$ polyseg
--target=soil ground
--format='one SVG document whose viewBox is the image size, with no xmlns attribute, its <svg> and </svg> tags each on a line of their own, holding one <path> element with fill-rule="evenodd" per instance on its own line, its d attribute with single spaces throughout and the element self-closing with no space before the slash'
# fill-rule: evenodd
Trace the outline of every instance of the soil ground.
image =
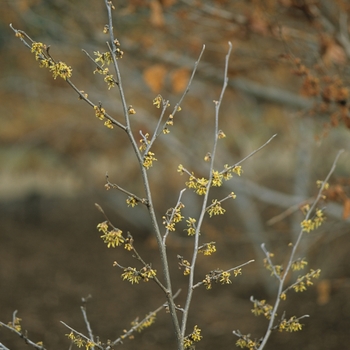
<svg viewBox="0 0 350 350">
<path fill-rule="evenodd" d="M 92 296 L 87 305 L 88 316 L 94 333 L 104 342 L 119 337 L 136 317 L 142 317 L 162 304 L 164 299 L 160 290 L 153 283 L 142 283 L 138 285 L 131 285 L 120 278 L 120 270 L 112 265 L 114 260 L 126 265 L 134 263 L 123 249 L 114 250 L 106 248 L 100 238 L 95 225 L 104 220 L 94 206 L 94 202 L 102 200 L 96 196 L 68 199 L 48 198 L 32 195 L 24 200 L 1 202 L 0 267 L 1 292 L 0 297 L 0 319 L 4 322 L 11 321 L 13 310 L 18 310 L 18 315 L 22 320 L 23 327 L 33 341 L 43 341 L 46 349 L 68 349 L 70 343 L 65 335 L 70 331 L 59 322 L 63 321 L 77 330 L 86 334 L 86 329 L 80 309 L 82 297 Z M 324 259 L 329 261 L 335 267 L 304 293 L 290 293 L 284 305 L 288 316 L 309 314 L 310 318 L 303 319 L 303 331 L 295 333 L 274 333 L 266 349 L 291 349 L 317 350 L 345 349 L 350 339 L 349 259 L 350 243 L 347 233 L 334 240 L 323 252 Z M 259 272 L 257 264 L 244 269 L 243 275 L 234 279 L 231 285 L 214 285 L 213 290 L 197 289 L 189 322 L 190 327 L 198 323 L 204 335 L 203 340 L 197 345 L 197 349 L 235 349 L 236 338 L 232 335 L 232 330 L 240 330 L 243 334 L 250 333 L 258 338 L 262 335 L 267 324 L 261 315 L 258 319 L 251 312 L 250 296 L 274 302 L 257 276 Z M 134 335 L 135 339 L 126 339 L 122 347 L 126 349 L 175 349 L 169 315 L 161 311 L 154 326 Z M 252 249 L 236 233 L 217 248 L 221 253 L 207 259 L 200 260 L 198 276 L 204 276 L 208 269 L 219 267 L 227 268 L 243 262 L 252 256 Z M 189 241 L 169 239 L 169 256 L 174 262 L 174 289 L 182 288 L 182 292 L 178 298 L 179 304 L 183 304 L 185 293 L 185 278 L 176 266 L 176 254 L 190 254 Z M 157 248 L 148 232 L 134 232 L 131 227 L 136 243 L 146 261 L 152 261 L 155 268 L 161 272 L 157 255 Z M 12 350 L 29 348 L 22 339 L 1 327 L 0 332 L 0 342 Z M 118 221 L 121 227 L 126 224 L 116 216 L 112 220 Z"/>
</svg>

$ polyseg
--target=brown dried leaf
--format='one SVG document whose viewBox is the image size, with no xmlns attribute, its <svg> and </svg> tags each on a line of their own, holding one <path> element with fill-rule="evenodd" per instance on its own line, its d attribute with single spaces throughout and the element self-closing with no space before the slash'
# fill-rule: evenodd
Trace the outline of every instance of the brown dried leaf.
<svg viewBox="0 0 350 350">
<path fill-rule="evenodd" d="M 331 284 L 329 280 L 321 280 L 317 285 L 317 292 L 318 294 L 317 299 L 317 303 L 320 305 L 324 305 L 328 303 L 330 299 L 331 288 Z"/>
<path fill-rule="evenodd" d="M 329 67 L 332 64 L 343 65 L 347 62 L 347 57 L 345 52 L 343 48 L 339 45 L 333 39 L 328 37 L 324 37 L 321 44 L 322 46 L 322 58 L 325 65 Z"/>
<path fill-rule="evenodd" d="M 163 27 L 164 25 L 164 18 L 162 6 L 160 2 L 156 0 L 152 0 L 151 2 L 150 0 L 150 5 L 151 14 L 150 21 L 153 26 L 158 27 Z"/>
<path fill-rule="evenodd" d="M 186 87 L 188 83 L 189 77 L 189 71 L 185 68 L 181 68 L 176 70 L 171 74 L 171 81 L 172 89 L 174 93 L 178 93 L 183 92 Z"/>
<path fill-rule="evenodd" d="M 143 78 L 146 83 L 154 93 L 160 93 L 163 88 L 164 84 L 165 77 L 167 72 L 167 70 L 164 65 L 160 64 L 156 64 L 144 70 L 143 74 Z"/>
<path fill-rule="evenodd" d="M 350 215 L 350 198 L 346 198 L 343 203 L 343 218 L 344 220 L 348 218 Z"/>
</svg>

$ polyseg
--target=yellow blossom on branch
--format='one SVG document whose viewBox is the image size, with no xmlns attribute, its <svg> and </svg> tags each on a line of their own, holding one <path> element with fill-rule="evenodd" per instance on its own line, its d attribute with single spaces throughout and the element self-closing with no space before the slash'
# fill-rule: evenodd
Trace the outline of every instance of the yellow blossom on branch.
<svg viewBox="0 0 350 350">
<path fill-rule="evenodd" d="M 185 229 L 187 232 L 189 236 L 193 236 L 195 234 L 196 230 L 196 219 L 189 217 L 187 221 L 186 219 L 187 227 L 189 228 Z"/>
<path fill-rule="evenodd" d="M 230 279 L 231 274 L 230 273 L 230 272 L 225 271 L 221 273 L 220 278 L 220 283 L 223 284 L 230 284 L 233 282 Z"/>
<path fill-rule="evenodd" d="M 126 280 L 133 284 L 135 283 L 139 283 L 139 282 L 141 279 L 140 273 L 134 268 L 129 267 L 124 269 L 124 273 L 121 275 L 124 281 L 125 280 Z"/>
<path fill-rule="evenodd" d="M 292 332 L 298 331 L 302 329 L 302 326 L 299 321 L 295 316 L 294 316 L 289 319 L 290 320 L 283 319 L 278 327 L 279 331 L 283 331 Z"/>
<path fill-rule="evenodd" d="M 207 188 L 208 180 L 204 178 L 200 178 L 202 179 L 197 179 L 196 190 L 195 192 L 200 195 L 202 195 L 206 194 L 207 190 Z"/>
<path fill-rule="evenodd" d="M 111 121 L 112 120 L 107 119 L 104 123 L 104 127 L 105 126 L 110 129 L 113 129 L 114 127 Z"/>
<path fill-rule="evenodd" d="M 105 109 L 101 106 L 99 106 L 95 105 L 94 108 L 96 117 L 101 120 L 103 120 L 105 117 L 105 113 L 106 113 Z"/>
<path fill-rule="evenodd" d="M 145 317 L 145 319 L 139 322 L 138 323 L 138 319 L 137 319 L 132 322 L 131 323 L 132 326 L 135 327 L 138 332 L 140 332 L 144 329 L 151 326 L 155 321 L 156 319 L 156 315 L 155 313 L 151 313 Z"/>
<path fill-rule="evenodd" d="M 147 147 L 147 145 L 151 142 L 148 139 L 149 135 L 147 132 L 142 139 L 140 141 L 140 145 L 139 150 L 141 151 L 145 151 Z"/>
<path fill-rule="evenodd" d="M 305 268 L 304 267 L 308 264 L 306 260 L 304 258 L 302 259 L 298 259 L 294 261 L 293 261 L 291 266 L 293 271 L 301 270 Z"/>
<path fill-rule="evenodd" d="M 326 219 L 322 210 L 321 209 L 317 209 L 315 215 L 313 219 L 303 220 L 301 223 L 301 227 L 303 231 L 308 232 L 312 231 L 312 230 L 316 229 L 323 224 L 323 223 Z"/>
<path fill-rule="evenodd" d="M 201 253 L 202 253 L 206 256 L 208 256 L 215 252 L 216 252 L 215 242 L 209 242 L 211 243 L 207 243 L 202 246 L 198 248 L 198 252 Z"/>
<path fill-rule="evenodd" d="M 122 235 L 122 231 L 118 229 L 117 230 L 113 229 L 111 231 L 107 232 L 100 236 L 107 245 L 108 248 L 112 247 L 113 248 L 114 248 L 121 245 L 125 240 L 123 236 Z"/>
<path fill-rule="evenodd" d="M 135 198 L 130 196 L 130 198 L 129 196 L 126 200 L 127 205 L 128 203 L 128 207 L 131 206 L 132 208 L 136 206 L 138 203 L 138 202 Z"/>
<path fill-rule="evenodd" d="M 114 87 L 116 82 L 113 76 L 114 75 L 109 74 L 105 76 L 104 80 L 107 84 L 108 86 L 108 90 L 109 90 Z"/>
<path fill-rule="evenodd" d="M 224 214 L 226 210 L 223 208 L 222 208 L 221 204 L 218 200 L 214 199 L 216 200 L 212 200 L 212 204 L 207 208 L 207 211 L 210 217 L 212 217 L 214 215 L 220 215 Z"/>
<path fill-rule="evenodd" d="M 163 99 L 161 95 L 157 95 L 155 99 L 153 101 L 153 105 L 157 106 L 156 107 L 156 108 L 160 108 L 161 104 L 163 101 Z"/>
<path fill-rule="evenodd" d="M 222 185 L 223 175 L 221 174 L 217 171 L 213 171 L 212 180 L 212 186 L 220 187 Z"/>
<path fill-rule="evenodd" d="M 112 61 L 112 57 L 110 53 L 111 52 L 100 53 L 99 51 L 95 51 L 94 54 L 98 58 L 95 58 L 95 62 L 100 63 L 102 67 L 105 65 L 109 65 Z"/>
<path fill-rule="evenodd" d="M 185 349 L 189 349 L 193 347 L 193 343 L 195 342 L 199 342 L 203 337 L 201 335 L 201 328 L 200 330 L 196 324 L 194 327 L 194 328 L 193 332 L 185 337 L 183 342 L 184 346 Z"/>
<path fill-rule="evenodd" d="M 147 169 L 148 169 L 153 166 L 153 161 L 157 161 L 158 160 L 154 157 L 154 153 L 149 151 L 145 156 L 144 154 L 143 166 Z"/>
<path fill-rule="evenodd" d="M 72 68 L 64 63 L 65 62 L 59 62 L 53 65 L 49 66 L 49 70 L 52 72 L 53 76 L 54 80 L 55 79 L 58 77 L 60 77 L 66 80 L 72 76 Z"/>
<path fill-rule="evenodd" d="M 242 176 L 241 175 L 243 172 L 243 170 L 241 166 L 235 166 L 232 170 L 232 172 L 236 173 L 238 176 Z"/>
</svg>

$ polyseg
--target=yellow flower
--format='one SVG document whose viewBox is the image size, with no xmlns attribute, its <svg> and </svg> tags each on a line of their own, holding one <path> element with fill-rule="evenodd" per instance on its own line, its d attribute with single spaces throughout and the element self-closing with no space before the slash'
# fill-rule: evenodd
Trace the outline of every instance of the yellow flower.
<svg viewBox="0 0 350 350">
<path fill-rule="evenodd" d="M 220 187 L 222 184 L 223 175 L 218 172 L 219 171 L 213 171 L 212 180 L 212 186 Z"/>
<path fill-rule="evenodd" d="M 138 204 L 137 200 L 133 197 L 128 197 L 126 201 L 127 205 L 128 203 L 128 208 L 129 206 L 134 207 Z"/>
<path fill-rule="evenodd" d="M 105 118 L 105 114 L 106 112 L 104 108 L 100 106 L 95 105 L 94 108 L 96 117 L 100 119 L 101 120 L 103 120 Z"/>
<path fill-rule="evenodd" d="M 242 176 L 241 175 L 243 172 L 243 170 L 241 166 L 235 166 L 232 170 L 232 172 L 236 173 L 238 176 Z"/>
<path fill-rule="evenodd" d="M 229 273 L 231 272 L 225 272 L 224 270 L 220 276 L 220 282 L 223 284 L 230 284 L 233 282 L 230 279 L 231 274 Z"/>
<path fill-rule="evenodd" d="M 214 244 L 216 242 L 210 242 L 212 243 L 207 243 L 205 244 L 201 247 L 198 250 L 199 253 L 203 253 L 204 255 L 208 256 L 215 252 L 216 252 L 216 248 Z"/>
<path fill-rule="evenodd" d="M 72 69 L 71 67 L 66 65 L 65 63 L 60 61 L 60 62 L 50 66 L 49 69 L 52 73 L 53 74 L 53 78 L 56 79 L 58 76 L 66 80 L 72 76 Z"/>
<path fill-rule="evenodd" d="M 114 127 L 112 123 L 108 118 L 104 123 L 105 126 L 110 129 L 113 129 Z"/>
<path fill-rule="evenodd" d="M 184 230 L 188 231 L 187 232 L 189 236 L 191 236 L 195 234 L 196 230 L 196 219 L 189 217 L 188 221 L 187 219 L 186 221 L 188 228 Z"/>
<path fill-rule="evenodd" d="M 104 79 L 104 80 L 107 84 L 108 86 L 108 90 L 109 90 L 115 86 L 115 81 L 113 75 L 109 74 L 110 75 L 106 75 Z"/>
<path fill-rule="evenodd" d="M 100 236 L 107 245 L 108 248 L 113 247 L 113 248 L 118 246 L 125 242 L 125 240 L 123 236 L 122 235 L 122 231 L 113 229 L 112 231 L 106 232 L 102 235 Z"/>
<path fill-rule="evenodd" d="M 135 283 L 139 283 L 139 282 L 141 279 L 140 273 L 134 268 L 129 267 L 124 269 L 124 273 L 121 275 L 123 279 L 123 280 L 127 280 L 131 283 L 133 284 Z"/>
<path fill-rule="evenodd" d="M 154 153 L 149 151 L 144 157 L 143 166 L 147 169 L 148 169 L 153 166 L 153 161 L 157 161 L 158 160 L 154 157 Z"/>
<path fill-rule="evenodd" d="M 161 102 L 162 104 L 163 99 L 161 95 L 157 95 L 155 99 L 153 101 L 153 105 L 157 106 L 156 107 L 156 108 L 160 108 L 161 106 Z"/>
<path fill-rule="evenodd" d="M 224 214 L 226 210 L 223 208 L 222 207 L 220 202 L 215 199 L 216 200 L 212 200 L 212 204 L 208 207 L 207 211 L 210 217 L 212 217 L 214 215 L 219 215 Z"/>
<path fill-rule="evenodd" d="M 100 62 L 101 66 L 108 65 L 112 62 L 112 57 L 110 53 L 111 52 L 100 53 L 99 51 L 95 51 L 97 52 L 94 52 L 94 55 L 98 57 L 95 60 L 95 62 Z"/>
<path fill-rule="evenodd" d="M 218 138 L 221 139 L 226 137 L 225 133 L 221 130 L 219 130 L 218 134 Z"/>
</svg>

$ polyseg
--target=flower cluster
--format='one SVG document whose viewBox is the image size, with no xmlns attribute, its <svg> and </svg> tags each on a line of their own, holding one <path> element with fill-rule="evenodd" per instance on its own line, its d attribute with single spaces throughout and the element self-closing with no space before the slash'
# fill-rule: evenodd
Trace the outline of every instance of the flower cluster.
<svg viewBox="0 0 350 350">
<path fill-rule="evenodd" d="M 298 271 L 304 269 L 305 267 L 308 263 L 305 259 L 306 258 L 300 258 L 296 260 L 292 262 L 292 263 L 291 267 L 293 271 Z"/>
<path fill-rule="evenodd" d="M 193 173 L 192 173 L 189 178 L 189 180 L 184 184 L 189 188 L 190 188 L 194 189 L 196 194 L 201 195 L 202 195 L 206 194 L 207 190 L 208 180 L 202 177 L 203 178 L 196 178 Z M 181 166 L 182 165 L 178 166 L 181 167 Z"/>
<path fill-rule="evenodd" d="M 207 193 L 209 180 L 205 178 L 199 178 L 195 176 L 193 172 L 190 173 L 182 164 L 179 164 L 177 170 L 181 175 L 185 173 L 189 174 L 189 179 L 185 183 L 186 187 L 193 189 L 198 195 L 203 195 Z M 218 187 L 222 186 L 223 180 L 228 180 L 232 177 L 232 173 L 235 173 L 240 176 L 243 171 L 241 166 L 229 166 L 226 164 L 223 171 L 220 172 L 216 170 L 213 171 L 211 179 L 211 186 Z M 204 157 L 205 161 L 209 161 L 211 158 L 211 153 L 206 153 L 208 154 Z M 235 198 L 235 196 L 232 192 L 233 196 L 231 197 Z"/>
<path fill-rule="evenodd" d="M 15 317 L 14 316 L 14 320 L 12 322 L 8 322 L 7 326 L 8 325 L 11 328 L 18 332 L 21 332 L 22 328 L 20 323 L 22 320 L 21 318 Z"/>
<path fill-rule="evenodd" d="M 126 199 L 126 202 L 128 206 L 129 208 L 129 206 L 134 207 L 138 204 L 138 202 L 134 197 L 130 196 Z"/>
<path fill-rule="evenodd" d="M 213 202 L 212 203 L 207 209 L 207 211 L 210 217 L 211 217 L 214 215 L 220 215 L 224 214 L 226 210 L 221 206 L 221 202 L 216 199 L 215 199 L 211 201 Z"/>
<path fill-rule="evenodd" d="M 163 97 L 161 95 L 157 95 L 155 99 L 153 101 L 153 105 L 157 106 L 156 107 L 156 108 L 160 108 L 163 101 Z"/>
<path fill-rule="evenodd" d="M 135 283 L 139 283 L 141 279 L 145 282 L 149 282 L 148 281 L 156 276 L 156 270 L 152 269 L 150 265 L 146 265 L 140 270 L 139 271 L 135 268 L 130 267 L 124 268 L 124 272 L 121 276 L 123 280 L 126 280 L 133 284 Z"/>
<path fill-rule="evenodd" d="M 109 65 L 112 61 L 112 56 L 110 52 L 99 53 L 101 52 L 95 50 L 94 55 L 98 57 L 96 58 L 95 59 L 96 64 L 99 64 L 97 68 L 95 69 L 94 74 L 97 73 L 101 74 L 105 76 L 104 80 L 107 84 L 109 89 L 113 88 L 117 83 L 112 74 L 110 74 L 108 67 L 104 68 L 102 68 L 106 65 Z M 119 58 L 117 54 L 116 56 L 118 58 Z"/>
<path fill-rule="evenodd" d="M 100 236 L 107 245 L 108 248 L 112 247 L 114 248 L 118 246 L 119 246 L 125 242 L 125 239 L 122 234 L 122 231 L 118 229 L 112 228 L 114 229 L 110 230 L 107 222 L 106 221 L 97 225 L 98 230 L 104 234 Z"/>
<path fill-rule="evenodd" d="M 324 181 L 320 180 L 317 180 L 316 183 L 317 187 L 320 188 L 321 188 L 322 184 L 323 186 Z M 330 189 L 329 188 L 329 183 L 325 183 L 324 186 L 324 190 Z"/>
<path fill-rule="evenodd" d="M 106 118 L 106 112 L 104 108 L 100 105 L 94 105 L 95 115 L 98 119 L 103 120 Z M 104 123 L 105 126 L 111 129 L 113 129 L 113 125 L 110 119 L 106 119 Z"/>
<path fill-rule="evenodd" d="M 40 67 L 48 68 L 52 73 L 54 79 L 60 77 L 66 80 L 72 76 L 72 68 L 63 62 L 60 61 L 56 63 L 48 54 L 48 47 L 44 44 L 40 42 L 33 42 L 31 48 L 31 52 L 35 54 L 35 58 L 39 63 Z"/>
<path fill-rule="evenodd" d="M 185 207 L 183 203 L 179 202 L 175 208 L 171 208 L 167 210 L 166 214 L 162 217 L 163 221 L 163 223 L 168 231 L 175 231 L 175 224 L 179 222 L 184 218 L 181 213 L 181 210 Z"/>
<path fill-rule="evenodd" d="M 267 270 L 271 271 L 271 276 L 275 274 L 278 276 L 281 276 L 284 270 L 282 265 L 271 265 L 269 259 L 266 258 L 263 260 L 264 266 Z M 274 255 L 273 253 L 269 253 L 269 257 L 273 257 Z"/>
<path fill-rule="evenodd" d="M 200 247 L 198 248 L 198 252 L 201 253 L 202 253 L 207 256 L 211 255 L 212 253 L 216 252 L 215 242 L 209 242 L 211 243 L 206 243 Z"/>
<path fill-rule="evenodd" d="M 301 223 L 302 230 L 306 232 L 309 232 L 317 228 L 322 225 L 322 224 L 325 220 L 326 219 L 322 210 L 321 209 L 317 209 L 315 215 L 313 219 L 305 220 L 304 219 Z"/>
<path fill-rule="evenodd" d="M 189 236 L 191 236 L 195 235 L 196 231 L 196 219 L 189 217 L 187 221 L 186 219 L 187 227 L 189 228 L 185 229 L 187 232 Z"/>
<path fill-rule="evenodd" d="M 143 166 L 147 169 L 148 169 L 153 166 L 153 161 L 157 161 L 158 160 L 154 157 L 154 153 L 149 151 L 148 153 L 144 155 Z"/>
<path fill-rule="evenodd" d="M 140 143 L 139 150 L 141 151 L 145 151 L 147 147 L 150 142 L 148 139 L 149 135 L 147 132 L 140 141 Z"/>
<path fill-rule="evenodd" d="M 90 340 L 86 340 L 81 337 L 80 335 L 76 335 L 72 332 L 69 332 L 71 333 L 65 335 L 71 340 L 73 344 L 77 346 L 78 348 L 85 347 L 86 350 L 93 349 L 97 344 Z"/>
<path fill-rule="evenodd" d="M 149 314 L 142 320 L 139 323 L 138 318 L 131 322 L 132 327 L 138 331 L 139 332 L 140 332 L 146 328 L 150 327 L 155 321 L 156 319 L 156 313 L 153 312 Z"/>
<path fill-rule="evenodd" d="M 235 166 L 230 166 L 227 164 L 224 165 L 224 170 L 221 172 L 225 180 L 229 180 L 232 176 L 232 172 L 233 173 L 239 176 L 243 173 L 243 170 L 241 166 L 233 165 Z"/>
<path fill-rule="evenodd" d="M 293 289 L 297 292 L 302 292 L 306 290 L 307 288 L 307 286 L 313 285 L 312 278 L 318 278 L 320 275 L 321 270 L 320 269 L 314 270 L 311 269 L 310 272 L 303 276 L 299 277 L 298 278 L 296 282 L 292 285 Z"/>
<path fill-rule="evenodd" d="M 167 127 L 172 126 L 173 126 L 174 122 L 173 119 L 174 121 L 174 116 L 171 114 L 170 114 L 165 124 L 165 127 L 163 129 L 163 134 L 167 134 L 170 133 L 169 128 Z"/>
<path fill-rule="evenodd" d="M 98 63 L 103 67 L 106 65 L 107 65 L 111 64 L 113 60 L 112 59 L 111 53 L 109 52 L 100 53 L 99 51 L 95 51 L 94 53 L 95 57 L 96 55 L 95 62 Z"/>
<path fill-rule="evenodd" d="M 66 80 L 72 76 L 72 68 L 67 65 L 63 62 L 59 61 L 59 62 L 52 65 L 50 65 L 49 69 L 52 73 L 53 74 L 53 78 L 56 79 L 58 77 L 60 77 Z"/>
<path fill-rule="evenodd" d="M 213 171 L 212 178 L 212 186 L 218 187 L 222 186 L 223 178 L 223 174 L 222 174 L 217 171 Z"/>
<path fill-rule="evenodd" d="M 239 331 L 237 333 L 237 331 L 233 333 L 239 337 L 239 338 L 236 342 L 236 346 L 239 347 L 243 348 L 247 348 L 250 350 L 256 350 L 260 343 L 255 340 L 250 339 L 250 334 L 246 335 L 242 335 Z"/>
<path fill-rule="evenodd" d="M 252 296 L 250 300 L 254 303 L 253 309 L 251 311 L 255 316 L 264 315 L 268 320 L 269 318 L 270 320 L 273 307 L 265 302 L 267 301 L 265 300 L 259 300 L 253 299 Z"/>
<path fill-rule="evenodd" d="M 184 259 L 183 256 L 177 255 L 178 261 L 179 259 L 178 265 L 179 263 L 179 269 L 184 268 L 184 272 L 183 273 L 185 276 L 190 274 L 191 269 L 190 267 L 190 263 L 189 261 Z"/>
<path fill-rule="evenodd" d="M 222 284 L 230 284 L 233 282 L 229 279 L 231 275 L 229 271 L 224 271 L 219 269 L 215 269 L 217 270 L 210 271 L 210 273 L 206 275 L 204 280 L 202 281 L 206 287 L 206 289 L 211 289 L 212 287 L 212 282 L 216 282 L 215 283 L 219 282 Z M 236 278 L 238 274 L 234 273 Z"/>
<path fill-rule="evenodd" d="M 283 319 L 280 323 L 278 327 L 278 328 L 280 332 L 285 331 L 290 332 L 294 332 L 298 331 L 302 329 L 302 324 L 300 324 L 299 320 L 294 316 L 292 316 L 289 320 Z"/>
<path fill-rule="evenodd" d="M 202 339 L 201 332 L 201 328 L 200 330 L 196 324 L 194 327 L 194 328 L 193 332 L 185 337 L 183 341 L 185 350 L 186 349 L 189 349 L 193 347 L 193 343 L 198 342 Z"/>
</svg>

